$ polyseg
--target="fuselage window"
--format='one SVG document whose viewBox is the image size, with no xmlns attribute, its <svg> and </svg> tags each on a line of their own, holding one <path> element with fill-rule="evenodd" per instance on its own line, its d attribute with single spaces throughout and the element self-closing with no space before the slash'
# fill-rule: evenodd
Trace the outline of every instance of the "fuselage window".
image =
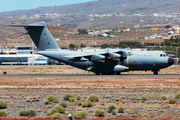
<svg viewBox="0 0 180 120">
<path fill-rule="evenodd" d="M 162 54 L 160 54 L 160 57 L 162 57 Z"/>
<path fill-rule="evenodd" d="M 163 58 L 164 57 L 167 55 L 163 54 Z"/>
</svg>

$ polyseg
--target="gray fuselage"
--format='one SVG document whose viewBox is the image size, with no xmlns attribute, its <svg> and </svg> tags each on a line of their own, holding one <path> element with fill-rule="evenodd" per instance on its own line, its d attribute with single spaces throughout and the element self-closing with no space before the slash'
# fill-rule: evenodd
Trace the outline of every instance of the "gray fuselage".
<svg viewBox="0 0 180 120">
<path fill-rule="evenodd" d="M 38 52 L 38 53 L 51 58 L 65 63 L 66 64 L 76 67 L 81 69 L 86 70 L 91 67 L 90 71 L 94 72 L 95 73 L 112 73 L 114 68 L 117 64 L 124 66 L 125 66 L 129 69 L 123 71 L 145 70 L 147 70 L 158 71 L 163 68 L 170 66 L 171 65 L 167 62 L 170 58 L 171 57 L 167 56 L 165 52 L 161 51 L 135 51 L 123 49 L 118 49 L 123 52 L 126 53 L 126 59 L 114 60 L 110 60 L 106 59 L 105 62 L 93 62 L 88 60 L 84 60 L 72 61 L 65 57 L 63 56 L 74 55 L 83 55 L 88 53 L 89 54 L 98 54 L 108 50 L 95 51 L 93 52 L 86 52 L 68 51 L 63 50 L 57 51 L 46 51 Z M 109 49 L 108 52 L 113 52 L 118 50 L 113 49 Z"/>
</svg>

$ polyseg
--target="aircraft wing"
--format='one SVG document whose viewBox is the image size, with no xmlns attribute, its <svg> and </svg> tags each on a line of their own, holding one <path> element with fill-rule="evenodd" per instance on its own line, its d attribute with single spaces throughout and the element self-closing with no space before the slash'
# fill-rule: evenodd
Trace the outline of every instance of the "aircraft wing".
<svg viewBox="0 0 180 120">
<path fill-rule="evenodd" d="M 65 58 L 69 58 L 70 61 L 74 61 L 85 60 L 91 60 L 91 57 L 94 55 L 91 53 L 84 53 L 86 54 L 72 55 L 64 56 Z M 102 54 L 97 54 L 95 55 L 99 55 L 103 54 L 103 55 L 107 53 L 100 53 Z"/>
<path fill-rule="evenodd" d="M 82 53 L 77 55 L 76 53 L 76 55 L 72 55 L 64 56 L 65 58 L 69 58 L 69 61 L 87 61 L 87 60 L 95 62 L 104 62 L 105 59 L 116 60 L 118 60 L 124 56 L 122 55 L 124 52 L 119 50 L 115 50 L 111 51 L 107 50 L 105 51 L 99 51 L 87 53 L 86 51 L 86 53 Z"/>
</svg>

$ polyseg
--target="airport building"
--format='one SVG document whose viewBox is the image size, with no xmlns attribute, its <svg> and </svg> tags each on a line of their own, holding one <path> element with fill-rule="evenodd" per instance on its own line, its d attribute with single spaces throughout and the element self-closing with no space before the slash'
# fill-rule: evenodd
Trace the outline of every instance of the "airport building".
<svg viewBox="0 0 180 120">
<path fill-rule="evenodd" d="M 56 61 L 51 59 L 38 54 L 36 54 L 36 48 L 35 48 L 31 46 L 16 46 L 16 49 L 7 49 L 1 50 L 0 55 L 0 65 L 42 65 L 57 64 L 57 62 Z"/>
</svg>

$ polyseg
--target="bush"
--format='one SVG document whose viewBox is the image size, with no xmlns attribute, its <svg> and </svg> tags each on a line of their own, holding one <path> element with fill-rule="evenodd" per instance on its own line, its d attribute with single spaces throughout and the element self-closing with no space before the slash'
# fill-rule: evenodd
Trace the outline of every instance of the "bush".
<svg viewBox="0 0 180 120">
<path fill-rule="evenodd" d="M 114 110 L 111 111 L 112 115 L 116 115 L 116 111 Z"/>
<path fill-rule="evenodd" d="M 92 101 L 98 102 L 99 101 L 99 97 L 97 97 L 97 96 L 92 94 L 93 95 L 91 95 L 88 97 L 88 101 L 94 102 Z"/>
<path fill-rule="evenodd" d="M 118 109 L 118 113 L 124 113 L 124 108 L 123 107 L 119 107 Z"/>
<path fill-rule="evenodd" d="M 115 98 L 115 101 L 118 102 L 120 101 L 120 98 Z"/>
<path fill-rule="evenodd" d="M 0 109 L 6 109 L 7 107 L 7 101 L 1 100 L 0 98 Z"/>
<path fill-rule="evenodd" d="M 87 107 L 88 105 L 88 103 L 87 102 L 83 102 L 82 105 L 82 107 Z"/>
<path fill-rule="evenodd" d="M 35 117 L 36 115 L 36 111 L 32 109 L 28 109 L 26 112 L 27 117 Z"/>
<path fill-rule="evenodd" d="M 113 112 L 111 111 L 116 109 L 114 105 L 109 105 L 108 108 L 107 112 L 108 111 L 109 113 Z"/>
<path fill-rule="evenodd" d="M 83 104 L 80 102 L 78 102 L 78 106 L 81 106 Z"/>
<path fill-rule="evenodd" d="M 132 96 L 132 100 L 135 100 L 137 98 L 133 97 Z"/>
<path fill-rule="evenodd" d="M 26 117 L 27 115 L 27 114 L 26 110 L 20 110 L 18 114 L 18 115 L 22 117 Z"/>
<path fill-rule="evenodd" d="M 92 107 L 93 105 L 93 103 L 91 101 L 87 101 L 82 103 L 82 107 Z"/>
<path fill-rule="evenodd" d="M 177 100 L 173 99 L 169 99 L 169 104 L 173 104 L 177 103 Z"/>
<path fill-rule="evenodd" d="M 97 109 L 95 112 L 95 116 L 98 117 L 104 117 L 105 115 L 104 111 Z"/>
<path fill-rule="evenodd" d="M 45 105 L 48 105 L 50 101 L 46 99 L 44 102 Z"/>
<path fill-rule="evenodd" d="M 5 110 L 0 110 L 0 117 L 7 117 L 8 116 L 7 112 L 3 111 Z"/>
<path fill-rule="evenodd" d="M 143 100 L 147 100 L 147 95 L 142 95 L 141 98 Z"/>
<path fill-rule="evenodd" d="M 34 111 L 38 112 L 42 112 L 42 110 L 41 109 L 37 109 Z"/>
<path fill-rule="evenodd" d="M 75 97 L 71 94 L 67 93 L 63 98 L 64 98 L 64 100 L 68 101 L 70 97 Z"/>
<path fill-rule="evenodd" d="M 132 114 L 131 117 L 137 117 L 139 115 L 135 114 Z"/>
<path fill-rule="evenodd" d="M 161 99 L 164 100 L 168 99 L 167 98 L 166 96 L 162 95 L 161 94 Z"/>
<path fill-rule="evenodd" d="M 59 105 L 65 108 L 69 105 L 65 102 L 60 102 Z"/>
<path fill-rule="evenodd" d="M 64 117 L 59 113 L 54 113 L 51 118 L 54 119 L 62 119 Z"/>
<path fill-rule="evenodd" d="M 77 95 L 76 98 L 77 100 L 81 100 L 82 96 L 81 98 L 81 95 Z"/>
<path fill-rule="evenodd" d="M 74 102 L 76 100 L 75 97 L 69 97 L 69 101 L 72 102 Z"/>
<path fill-rule="evenodd" d="M 63 113 L 61 114 L 65 113 L 66 109 L 59 105 L 58 105 L 54 107 L 50 110 L 50 114 L 59 113 Z"/>
<path fill-rule="evenodd" d="M 175 99 L 180 99 L 180 91 L 178 91 L 175 95 Z"/>
<path fill-rule="evenodd" d="M 76 119 L 82 119 L 86 117 L 86 112 L 80 111 L 76 113 L 75 112 L 74 117 Z"/>
<path fill-rule="evenodd" d="M 49 95 L 51 96 L 48 96 L 46 100 L 50 100 L 48 101 L 51 102 L 57 103 L 58 101 L 57 97 L 53 95 Z"/>
<path fill-rule="evenodd" d="M 46 109 L 45 108 L 44 113 L 47 113 L 48 111 L 48 109 Z"/>
</svg>

